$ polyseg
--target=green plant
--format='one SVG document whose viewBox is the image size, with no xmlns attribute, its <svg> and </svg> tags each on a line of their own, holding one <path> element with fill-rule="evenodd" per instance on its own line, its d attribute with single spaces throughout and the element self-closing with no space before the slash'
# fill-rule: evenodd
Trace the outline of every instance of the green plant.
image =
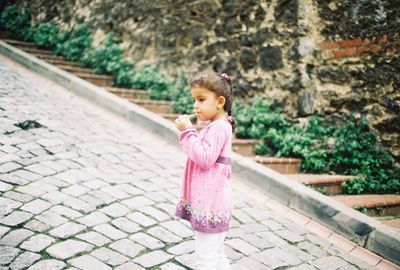
<svg viewBox="0 0 400 270">
<path fill-rule="evenodd" d="M 193 107 L 193 100 L 190 89 L 189 88 L 187 82 L 187 76 L 185 75 L 180 75 L 178 79 L 174 85 L 173 89 L 171 93 L 172 106 L 174 113 L 185 114 L 192 114 L 194 110 Z"/>
<path fill-rule="evenodd" d="M 331 170 L 344 172 L 346 174 L 356 175 L 362 173 L 369 174 L 379 168 L 389 168 L 393 165 L 394 161 L 390 154 L 377 144 L 377 135 L 371 131 L 366 121 L 353 119 L 351 122 L 339 128 L 335 134 L 335 146 L 331 155 L 335 157 L 330 163 Z"/>
<path fill-rule="evenodd" d="M 11 32 L 17 39 L 21 39 L 27 41 L 32 39 L 34 33 L 34 29 L 32 26 L 31 20 L 30 9 L 25 5 L 12 4 L 7 6 L 1 14 L 0 21 L 0 26 L 5 29 Z"/>
<path fill-rule="evenodd" d="M 267 134 L 267 131 L 272 128 L 280 129 L 284 129 L 290 126 L 288 119 L 281 113 L 277 110 L 271 108 L 268 102 L 264 99 L 260 97 L 256 97 L 251 100 L 249 105 L 242 104 L 238 101 L 234 102 L 232 110 L 237 124 L 236 135 L 239 138 L 245 138 L 264 139 Z"/>
<path fill-rule="evenodd" d="M 86 50 L 81 59 L 81 62 L 86 66 L 90 66 L 94 68 L 95 73 L 102 74 L 108 74 L 113 75 L 114 81 L 114 86 L 125 87 L 131 87 L 132 83 L 132 79 L 134 75 L 133 68 L 133 64 L 130 60 L 123 59 L 123 51 L 115 41 L 115 37 L 113 33 L 108 33 L 103 43 L 99 46 L 95 48 L 91 47 L 92 48 Z"/>
<path fill-rule="evenodd" d="M 60 30 L 55 24 L 48 22 L 44 23 L 40 23 L 37 27 L 35 32 L 33 36 L 33 39 L 36 44 L 43 48 L 55 48 L 58 43 L 60 42 L 59 38 L 60 36 L 59 34 Z"/>
<path fill-rule="evenodd" d="M 164 76 L 159 73 L 154 67 L 146 66 L 137 70 L 134 74 L 132 78 L 132 87 L 138 89 L 149 89 L 149 95 L 151 99 L 160 100 L 171 100 L 171 93 L 172 85 L 171 81 Z"/>
<path fill-rule="evenodd" d="M 92 36 L 90 31 L 86 24 L 82 24 L 72 30 L 72 32 L 60 35 L 60 40 L 64 40 L 64 42 L 58 45 L 57 52 L 59 52 L 63 55 L 69 60 L 74 61 L 81 61 L 84 54 L 86 54 L 88 49 L 90 49 L 92 42 Z"/>
<path fill-rule="evenodd" d="M 246 107 L 246 105 L 237 100 L 236 99 L 233 103 L 232 108 L 232 113 L 234 117 L 236 125 L 235 133 L 235 137 L 244 139 L 246 138 L 250 138 L 249 130 L 251 127 L 253 119 L 251 113 L 251 108 L 248 104 Z"/>
</svg>

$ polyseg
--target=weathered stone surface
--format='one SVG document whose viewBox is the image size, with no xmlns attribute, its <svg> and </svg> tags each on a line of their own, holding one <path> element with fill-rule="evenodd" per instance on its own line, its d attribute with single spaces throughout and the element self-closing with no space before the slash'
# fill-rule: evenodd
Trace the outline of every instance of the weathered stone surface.
<svg viewBox="0 0 400 270">
<path fill-rule="evenodd" d="M 165 246 L 161 241 L 147 234 L 139 232 L 130 236 L 130 240 L 131 239 L 137 243 L 146 247 L 152 250 L 159 248 L 161 248 Z"/>
<path fill-rule="evenodd" d="M 314 105 L 315 104 L 314 97 L 313 93 L 309 92 L 310 91 L 305 91 L 299 96 L 298 103 L 298 112 L 300 116 L 307 116 L 313 114 L 315 110 Z"/>
<path fill-rule="evenodd" d="M 133 260 L 146 268 L 152 267 L 156 265 L 160 264 L 167 261 L 173 257 L 173 256 L 166 253 L 167 252 L 159 251 L 154 251 L 136 258 Z"/>
<path fill-rule="evenodd" d="M 80 234 L 76 236 L 79 239 L 85 240 L 87 242 L 100 247 L 100 246 L 104 246 L 106 244 L 111 242 L 111 240 L 105 236 L 99 233 L 95 232 L 88 232 L 86 233 Z"/>
<path fill-rule="evenodd" d="M 123 238 L 127 236 L 127 234 L 122 231 L 115 228 L 108 224 L 103 224 L 93 227 L 93 229 L 102 234 L 114 240 L 117 240 Z"/>
<path fill-rule="evenodd" d="M 256 57 L 254 53 L 251 48 L 249 48 L 243 47 L 240 53 L 240 62 L 243 67 L 246 70 L 255 67 L 257 63 L 256 62 Z"/>
<path fill-rule="evenodd" d="M 51 207 L 53 205 L 41 199 L 37 199 L 26 204 L 22 207 L 20 209 L 33 214 L 38 214 Z"/>
<path fill-rule="evenodd" d="M 103 262 L 113 266 L 121 265 L 129 260 L 128 258 L 118 253 L 107 248 L 102 247 L 90 253 L 90 255 L 98 259 Z"/>
<path fill-rule="evenodd" d="M 29 237 L 33 235 L 33 232 L 29 230 L 23 229 L 18 229 L 11 231 L 3 237 L 0 241 L 0 245 L 4 245 L 9 246 L 16 247 L 22 242 Z"/>
<path fill-rule="evenodd" d="M 111 244 L 109 247 L 125 255 L 133 258 L 134 257 L 146 248 L 133 242 L 127 239 L 123 239 Z"/>
<path fill-rule="evenodd" d="M 338 269 L 343 266 L 347 265 L 346 261 L 337 257 L 332 256 L 330 257 L 325 257 L 311 262 L 309 263 L 319 269 L 324 269 L 331 270 Z"/>
<path fill-rule="evenodd" d="M 49 230 L 49 234 L 58 238 L 65 239 L 73 236 L 86 229 L 86 226 L 78 224 L 71 222 L 67 222 L 56 228 L 50 231 Z"/>
<path fill-rule="evenodd" d="M 0 246 L 0 265 L 6 265 L 8 264 L 19 254 L 20 250 L 16 248 L 5 246 Z"/>
<path fill-rule="evenodd" d="M 187 241 L 180 243 L 176 244 L 175 246 L 171 247 L 167 250 L 168 253 L 173 254 L 177 256 L 190 253 L 194 251 L 194 241 L 193 241 L 189 240 L 191 241 Z"/>
<path fill-rule="evenodd" d="M 145 269 L 140 266 L 132 262 L 128 262 L 124 264 L 113 269 L 118 270 L 143 270 Z"/>
<path fill-rule="evenodd" d="M 21 248 L 27 250 L 34 252 L 39 252 L 43 250 L 43 249 L 47 247 L 51 244 L 55 242 L 55 239 L 49 236 L 42 234 L 38 234 L 33 236 L 28 240 L 27 240 L 20 245 Z"/>
<path fill-rule="evenodd" d="M 104 263 L 93 257 L 88 255 L 83 255 L 85 256 L 80 256 L 80 257 L 69 260 L 68 263 L 80 269 L 87 270 L 91 270 L 95 269 L 100 270 L 111 270 L 112 268 L 108 266 Z"/>
<path fill-rule="evenodd" d="M 24 252 L 17 257 L 10 266 L 11 269 L 24 269 L 30 266 L 41 258 L 42 257 L 38 254 L 30 252 Z"/>
<path fill-rule="evenodd" d="M 8 225 L 14 225 L 19 224 L 14 222 L 18 222 L 31 214 L 24 212 L 20 211 L 19 214 L 17 214 L 7 215 L 14 209 L 20 207 L 22 204 L 20 202 L 5 198 L 0 198 L 0 213 L 2 216 L 9 215 L 7 216 L 9 217 L 5 217 L 0 220 L 0 223 L 6 224 L 7 223 L 11 223 Z"/>
<path fill-rule="evenodd" d="M 244 254 L 248 256 L 259 251 L 257 248 L 247 242 L 242 240 L 243 239 L 233 239 L 226 241 L 226 244 L 230 246 L 232 248 L 239 251 L 239 252 Z"/>
<path fill-rule="evenodd" d="M 85 252 L 90 251 L 93 247 L 93 246 L 87 243 L 81 241 L 71 240 L 67 240 L 62 242 L 61 242 L 54 245 L 46 249 L 47 253 L 56 258 L 62 259 L 66 259 L 71 257 L 81 252 Z"/>
<path fill-rule="evenodd" d="M 110 220 L 104 213 L 96 211 L 97 212 L 93 212 L 83 217 L 78 219 L 77 221 L 85 225 L 90 227 L 101 224 L 106 223 Z"/>
<path fill-rule="evenodd" d="M 269 46 L 261 48 L 260 53 L 260 62 L 261 68 L 268 71 L 271 70 L 277 69 L 283 67 L 282 57 L 282 53 L 280 47 L 276 46 Z"/>
<path fill-rule="evenodd" d="M 42 260 L 29 267 L 28 270 L 59 270 L 64 268 L 65 264 L 64 262 L 52 259 L 47 259 L 49 260 Z"/>
<path fill-rule="evenodd" d="M 131 221 L 126 218 L 119 218 L 114 220 L 113 219 L 112 223 L 115 227 L 129 233 L 134 233 L 141 230 L 141 228 L 138 224 Z"/>
</svg>

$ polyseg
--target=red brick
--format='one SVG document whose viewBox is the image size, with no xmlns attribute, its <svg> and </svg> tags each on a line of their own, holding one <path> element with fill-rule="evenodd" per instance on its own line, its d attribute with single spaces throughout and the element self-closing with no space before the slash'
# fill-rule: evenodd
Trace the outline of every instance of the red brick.
<svg viewBox="0 0 400 270">
<path fill-rule="evenodd" d="M 339 47 L 337 43 L 333 42 L 332 42 L 326 41 L 328 42 L 323 42 L 319 44 L 319 48 L 324 49 L 334 49 Z"/>
<path fill-rule="evenodd" d="M 370 51 L 374 53 L 376 53 L 380 51 L 381 50 L 381 46 L 380 45 L 372 44 L 368 47 L 370 47 Z"/>
<path fill-rule="evenodd" d="M 342 48 L 353 47 L 361 46 L 362 44 L 361 39 L 359 38 L 355 38 L 357 39 L 348 40 L 344 40 L 340 42 L 339 43 Z"/>
<path fill-rule="evenodd" d="M 370 46 L 368 45 L 364 45 L 357 48 L 357 54 L 361 55 L 362 54 L 369 53 L 370 51 Z"/>
<path fill-rule="evenodd" d="M 310 220 L 311 219 L 295 211 L 290 209 L 285 215 L 285 217 L 289 219 L 298 224 L 304 225 L 308 223 Z"/>
<path fill-rule="evenodd" d="M 346 252 L 349 252 L 355 248 L 356 244 L 353 242 L 337 234 L 333 233 L 327 239 L 327 241 L 331 242 L 331 243 L 340 248 Z"/>
<path fill-rule="evenodd" d="M 371 265 L 375 266 L 376 265 L 380 262 L 382 258 L 368 250 L 365 249 L 359 246 L 357 246 L 349 253 L 352 255 L 366 262 Z"/>
<path fill-rule="evenodd" d="M 381 45 L 386 43 L 388 39 L 387 35 L 383 35 L 383 36 L 378 37 L 378 44 L 380 44 Z"/>
<path fill-rule="evenodd" d="M 400 270 L 400 266 L 394 264 L 384 259 L 383 259 L 374 267 L 378 270 Z"/>
<path fill-rule="evenodd" d="M 291 174 L 300 172 L 300 164 L 288 164 L 286 165 L 286 169 L 285 173 L 291 173 Z"/>
<path fill-rule="evenodd" d="M 270 200 L 266 206 L 272 210 L 277 212 L 282 215 L 284 215 L 291 209 L 286 206 L 274 200 Z"/>
<path fill-rule="evenodd" d="M 312 220 L 310 220 L 310 222 L 305 225 L 306 229 L 315 234 L 325 239 L 329 237 L 333 232 L 329 229 L 322 225 Z"/>
<path fill-rule="evenodd" d="M 357 49 L 355 48 L 348 48 L 344 49 L 341 49 L 334 51 L 334 54 L 335 58 L 340 58 L 356 56 L 357 54 Z"/>
</svg>

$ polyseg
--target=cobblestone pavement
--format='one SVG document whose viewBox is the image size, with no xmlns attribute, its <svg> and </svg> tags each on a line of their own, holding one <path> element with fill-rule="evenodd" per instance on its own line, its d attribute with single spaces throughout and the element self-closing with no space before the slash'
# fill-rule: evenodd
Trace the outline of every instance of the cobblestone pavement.
<svg viewBox="0 0 400 270">
<path fill-rule="evenodd" d="M 193 269 L 193 233 L 188 224 L 173 217 L 179 190 L 185 157 L 180 149 L 169 145 L 160 138 L 72 94 L 60 87 L 1 57 L 0 62 L 0 269 L 27 269 L 31 270 L 82 269 L 98 270 L 109 269 L 127 270 L 142 269 Z M 282 215 L 274 207 L 277 203 L 261 193 L 234 178 L 235 207 L 232 228 L 226 240 L 226 249 L 234 269 L 371 269 L 368 265 L 346 253 Z"/>
</svg>

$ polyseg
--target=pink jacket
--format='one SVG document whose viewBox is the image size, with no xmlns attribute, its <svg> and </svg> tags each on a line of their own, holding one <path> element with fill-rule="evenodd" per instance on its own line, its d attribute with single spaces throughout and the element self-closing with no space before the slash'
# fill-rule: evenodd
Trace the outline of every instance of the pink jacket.
<svg viewBox="0 0 400 270">
<path fill-rule="evenodd" d="M 176 215 L 190 222 L 194 230 L 209 233 L 227 231 L 229 228 L 229 222 L 231 217 L 232 197 L 230 185 L 231 167 L 230 162 L 232 138 L 232 126 L 227 120 L 217 120 L 211 123 L 198 133 L 194 128 L 189 128 L 180 133 L 180 142 L 188 158 L 186 165 L 181 197 L 177 206 Z"/>
</svg>

